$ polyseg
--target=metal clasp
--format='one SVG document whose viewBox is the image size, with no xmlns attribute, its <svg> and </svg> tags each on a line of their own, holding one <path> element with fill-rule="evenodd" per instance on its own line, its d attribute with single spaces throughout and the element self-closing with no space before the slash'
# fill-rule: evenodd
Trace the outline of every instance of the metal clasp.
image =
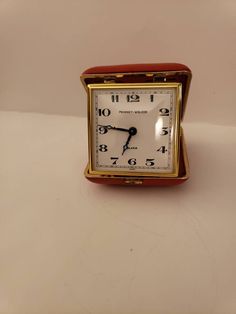
<svg viewBox="0 0 236 314">
<path fill-rule="evenodd" d="M 125 184 L 134 185 L 139 185 L 143 184 L 143 180 L 139 179 L 126 179 L 124 180 Z"/>
</svg>

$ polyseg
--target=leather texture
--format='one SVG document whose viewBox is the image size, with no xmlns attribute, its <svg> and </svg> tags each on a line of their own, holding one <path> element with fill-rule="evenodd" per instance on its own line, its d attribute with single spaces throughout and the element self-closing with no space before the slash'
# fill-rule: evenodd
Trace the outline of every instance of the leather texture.
<svg viewBox="0 0 236 314">
<path fill-rule="evenodd" d="M 120 65 L 102 66 L 92 67 L 86 70 L 82 73 L 82 75 L 87 74 L 99 74 L 118 73 L 128 73 L 149 72 L 153 72 L 174 71 L 184 71 L 191 72 L 191 70 L 185 65 L 177 63 L 155 63 L 151 64 L 132 64 Z"/>
</svg>

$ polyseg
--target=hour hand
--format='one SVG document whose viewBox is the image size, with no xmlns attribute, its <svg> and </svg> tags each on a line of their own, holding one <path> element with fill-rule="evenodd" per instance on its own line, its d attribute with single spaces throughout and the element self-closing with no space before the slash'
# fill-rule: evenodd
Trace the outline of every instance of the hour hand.
<svg viewBox="0 0 236 314">
<path fill-rule="evenodd" d="M 129 129 L 127 129 L 116 127 L 109 125 L 99 125 L 97 126 L 102 127 L 108 130 L 112 129 L 120 131 L 128 132 L 129 134 Z"/>
</svg>

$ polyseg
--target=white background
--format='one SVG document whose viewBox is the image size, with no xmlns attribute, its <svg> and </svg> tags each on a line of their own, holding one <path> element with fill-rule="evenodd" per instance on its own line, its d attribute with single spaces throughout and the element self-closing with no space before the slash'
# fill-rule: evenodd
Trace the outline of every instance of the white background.
<svg viewBox="0 0 236 314">
<path fill-rule="evenodd" d="M 131 1 L 21 0 L 0 0 L 0 216 L 0 314 L 57 313 L 64 314 L 132 314 L 236 314 L 236 196 L 235 189 L 236 165 L 235 161 L 236 127 L 235 85 L 236 71 L 235 58 L 236 2 L 228 0 Z M 181 62 L 189 66 L 194 73 L 184 124 L 191 169 L 191 179 L 183 185 L 169 188 L 117 187 L 95 185 L 85 180 L 83 173 L 87 160 L 86 95 L 79 80 L 82 71 L 90 66 L 142 62 Z"/>
</svg>

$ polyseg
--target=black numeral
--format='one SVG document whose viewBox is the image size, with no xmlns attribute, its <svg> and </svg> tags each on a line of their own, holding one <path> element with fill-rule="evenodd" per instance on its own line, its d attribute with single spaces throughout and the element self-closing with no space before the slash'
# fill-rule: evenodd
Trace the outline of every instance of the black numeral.
<svg viewBox="0 0 236 314">
<path fill-rule="evenodd" d="M 148 166 L 154 166 L 155 164 L 154 160 L 156 159 L 146 159 L 146 161 L 145 165 Z"/>
<path fill-rule="evenodd" d="M 140 100 L 140 96 L 135 94 L 131 94 L 133 95 L 127 95 L 127 101 L 130 102 L 139 102 Z"/>
<path fill-rule="evenodd" d="M 112 102 L 119 102 L 119 95 L 111 95 Z"/>
<path fill-rule="evenodd" d="M 150 95 L 150 101 L 153 102 L 154 100 L 154 95 Z"/>
<path fill-rule="evenodd" d="M 98 110 L 99 114 L 99 116 L 105 116 L 106 117 L 110 115 L 111 113 L 110 109 L 106 108 L 104 109 L 100 109 Z"/>
<path fill-rule="evenodd" d="M 158 150 L 157 148 L 157 151 L 163 153 L 163 154 L 167 152 L 167 148 L 166 150 L 165 146 L 161 146 Z"/>
<path fill-rule="evenodd" d="M 154 160 L 156 159 L 153 159 L 147 158 L 145 164 L 146 166 L 150 167 L 155 165 L 155 164 Z"/>
<path fill-rule="evenodd" d="M 99 151 L 104 152 L 108 151 L 107 146 L 108 145 L 102 144 L 100 145 L 99 146 Z"/>
<path fill-rule="evenodd" d="M 108 129 L 104 127 L 100 126 L 102 127 L 99 127 L 98 131 L 99 129 L 99 134 L 103 134 L 102 135 L 107 133 L 108 131 Z"/>
<path fill-rule="evenodd" d="M 111 164 L 116 165 L 117 164 L 117 160 L 120 158 L 116 157 L 112 157 L 109 159 L 113 160 L 113 163 Z"/>
<path fill-rule="evenodd" d="M 162 129 L 160 135 L 163 136 L 168 134 L 168 127 L 162 127 Z"/>
<path fill-rule="evenodd" d="M 158 111 L 160 112 L 160 116 L 169 116 L 169 109 L 165 108 L 162 108 Z"/>
<path fill-rule="evenodd" d="M 128 164 L 134 166 L 132 165 L 136 165 L 136 159 L 134 158 L 132 158 L 128 160 Z"/>
</svg>

